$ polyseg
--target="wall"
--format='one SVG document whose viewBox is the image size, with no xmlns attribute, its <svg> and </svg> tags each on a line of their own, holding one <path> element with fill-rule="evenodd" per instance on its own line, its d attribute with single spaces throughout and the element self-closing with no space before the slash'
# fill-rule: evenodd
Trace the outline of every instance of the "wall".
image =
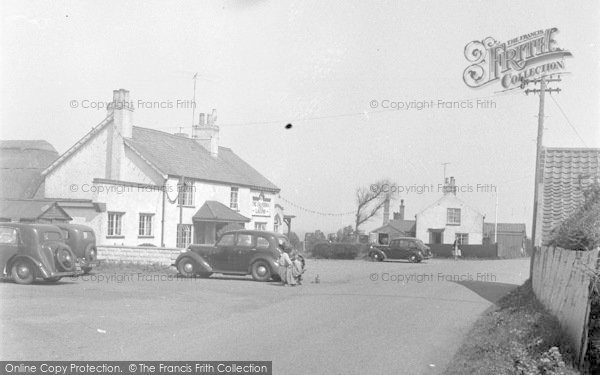
<svg viewBox="0 0 600 375">
<path fill-rule="evenodd" d="M 151 263 L 158 263 L 165 266 L 171 266 L 180 253 L 180 249 L 174 248 L 144 247 L 105 246 L 103 246 L 98 246 L 98 258 L 100 261 L 115 262 L 127 262 L 144 264 Z"/>
<path fill-rule="evenodd" d="M 494 259 L 498 257 L 498 248 L 496 244 L 491 244 L 489 245 L 460 245 L 461 252 L 462 258 L 483 258 Z M 450 244 L 429 244 L 428 246 L 430 247 L 434 257 L 452 257 L 453 246 Z"/>
<path fill-rule="evenodd" d="M 590 301 L 590 288 L 593 272 L 596 268 L 599 249 L 588 251 L 574 251 L 551 247 L 543 247 L 535 252 L 532 264 L 532 287 L 537 298 L 559 321 L 562 329 L 573 347 L 579 359 L 584 358 L 587 345 L 587 325 L 589 317 Z"/>
<path fill-rule="evenodd" d="M 60 164 L 45 177 L 44 190 L 44 197 L 49 198 L 69 198 L 92 199 L 93 194 L 88 187 L 91 185 L 94 178 L 105 176 L 106 155 L 107 141 L 107 132 L 106 127 L 112 125 L 112 121 L 96 134 L 75 152 Z"/>
</svg>

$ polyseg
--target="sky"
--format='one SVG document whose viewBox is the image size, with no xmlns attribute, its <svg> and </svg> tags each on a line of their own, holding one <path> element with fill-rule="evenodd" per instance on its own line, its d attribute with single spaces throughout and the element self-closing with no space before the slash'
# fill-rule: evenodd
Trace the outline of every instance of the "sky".
<svg viewBox="0 0 600 375">
<path fill-rule="evenodd" d="M 485 222 L 525 222 L 530 233 L 539 97 L 514 90 L 504 92 L 498 83 L 474 89 L 463 83 L 463 72 L 469 64 L 463 53 L 468 42 L 492 37 L 503 42 L 537 30 L 557 27 L 556 43 L 574 55 L 565 60 L 567 73 L 549 86 L 562 88 L 559 94 L 546 95 L 544 145 L 556 147 L 600 147 L 599 115 L 600 93 L 600 2 L 589 1 L 513 1 L 493 2 L 477 1 L 255 1 L 229 0 L 193 2 L 126 1 L 112 2 L 72 1 L 39 2 L 5 1 L 1 5 L 1 139 L 47 139 L 61 154 L 104 118 L 107 110 L 91 106 L 111 101 L 113 89 L 126 88 L 137 105 L 133 124 L 169 132 L 191 132 L 192 108 L 184 103 L 194 98 L 194 73 L 198 74 L 196 82 L 196 114 L 217 109 L 221 145 L 229 147 L 279 187 L 286 214 L 296 215 L 292 229 L 302 233 L 319 229 L 327 233 L 352 223 L 356 189 L 386 178 L 404 192 L 396 195 L 392 212 L 403 198 L 408 219 L 441 197 L 437 186 L 443 182 L 444 171 L 466 190 L 457 196 L 485 215 Z M 473 108 L 382 109 L 384 103 L 413 101 L 472 102 Z M 382 224 L 381 215 L 361 228 L 369 231 Z M 477 185 L 494 187 L 477 190 Z"/>
</svg>

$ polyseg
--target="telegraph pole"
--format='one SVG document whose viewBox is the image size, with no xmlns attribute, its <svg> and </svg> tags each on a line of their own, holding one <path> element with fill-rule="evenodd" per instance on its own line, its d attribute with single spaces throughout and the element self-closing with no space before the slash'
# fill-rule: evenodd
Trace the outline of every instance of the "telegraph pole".
<svg viewBox="0 0 600 375">
<path fill-rule="evenodd" d="M 557 78 L 542 76 L 542 77 L 530 80 L 523 80 L 522 87 L 529 83 L 540 84 L 540 89 L 526 89 L 524 94 L 535 93 L 539 93 L 539 104 L 538 123 L 537 138 L 536 157 L 534 185 L 534 200 L 532 224 L 532 234 L 531 238 L 532 242 L 532 255 L 530 267 L 530 277 L 533 264 L 533 260 L 536 252 L 536 232 L 538 211 L 539 193 L 539 184 L 542 182 L 543 176 L 541 169 L 541 157 L 543 150 L 544 109 L 545 93 L 560 92 L 561 88 L 547 88 L 547 83 L 552 82 L 557 82 L 561 81 L 560 76 Z"/>
</svg>

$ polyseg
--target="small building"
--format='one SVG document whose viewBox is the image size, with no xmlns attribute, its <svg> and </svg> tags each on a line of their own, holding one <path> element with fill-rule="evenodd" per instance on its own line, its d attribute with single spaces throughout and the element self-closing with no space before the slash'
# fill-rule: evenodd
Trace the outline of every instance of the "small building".
<svg viewBox="0 0 600 375">
<path fill-rule="evenodd" d="M 404 237 L 416 237 L 416 220 L 405 220 L 404 216 L 405 214 L 405 207 L 404 200 L 401 200 L 401 203 L 399 207 L 399 211 L 393 213 L 393 219 L 389 220 L 389 200 L 384 208 L 384 212 L 383 225 L 371 232 L 371 242 L 375 242 L 379 244 L 386 244 L 393 239 Z"/>
<path fill-rule="evenodd" d="M 471 207 L 465 203 L 456 196 L 457 189 L 455 183 L 454 177 L 449 177 L 445 181 L 442 197 L 416 215 L 416 237 L 429 244 L 453 244 L 455 240 L 460 244 L 472 244 L 481 245 L 483 240 L 483 229 L 484 215 L 477 210 Z"/>
<path fill-rule="evenodd" d="M 43 197 L 43 182 L 42 171 L 58 158 L 58 153 L 51 144 L 43 140 L 4 140 L 0 142 L 0 198 L 5 199 L 30 199 Z"/>
<path fill-rule="evenodd" d="M 600 178 L 600 148 L 556 148 L 546 147 L 542 150 L 541 161 L 543 177 L 538 187 L 539 195 L 535 231 L 534 246 L 547 245 L 551 239 L 551 231 L 569 217 L 584 201 L 583 192 L 593 181 Z"/>
<path fill-rule="evenodd" d="M 497 223 L 497 237 L 495 234 L 496 223 L 484 223 L 484 237 L 483 244 L 489 244 L 498 243 L 498 257 L 503 258 L 515 258 L 525 256 L 527 255 L 527 243 L 526 226 L 522 223 Z"/>
<path fill-rule="evenodd" d="M 2 199 L 0 202 L 0 222 L 36 222 L 41 223 L 68 222 L 72 219 L 60 205 L 56 202 L 44 200 L 37 200 L 29 199 L 25 200 L 17 199 Z"/>
</svg>

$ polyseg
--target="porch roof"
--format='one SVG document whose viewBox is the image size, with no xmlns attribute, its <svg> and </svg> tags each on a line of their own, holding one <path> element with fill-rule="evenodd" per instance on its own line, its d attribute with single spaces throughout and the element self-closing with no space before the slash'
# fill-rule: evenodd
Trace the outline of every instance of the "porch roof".
<svg viewBox="0 0 600 375">
<path fill-rule="evenodd" d="M 217 201 L 208 200 L 200 208 L 193 217 L 193 221 L 210 222 L 218 222 L 237 223 L 250 222 L 251 220 Z"/>
</svg>

